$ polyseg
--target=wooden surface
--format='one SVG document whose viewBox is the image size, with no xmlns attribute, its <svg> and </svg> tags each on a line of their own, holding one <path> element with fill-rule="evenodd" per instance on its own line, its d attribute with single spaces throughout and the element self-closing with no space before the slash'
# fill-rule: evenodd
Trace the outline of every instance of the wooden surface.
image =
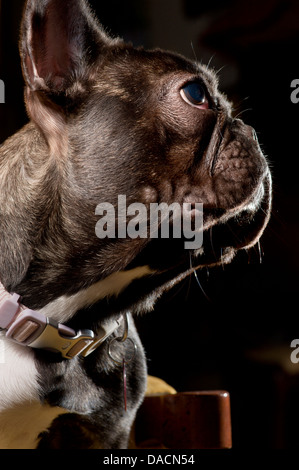
<svg viewBox="0 0 299 470">
<path fill-rule="evenodd" d="M 196 449 L 227 449 L 232 447 L 230 396 L 226 391 L 201 391 L 199 392 L 186 392 L 173 394 L 155 395 L 147 395 L 138 413 L 135 425 L 135 440 L 137 448 Z"/>
</svg>

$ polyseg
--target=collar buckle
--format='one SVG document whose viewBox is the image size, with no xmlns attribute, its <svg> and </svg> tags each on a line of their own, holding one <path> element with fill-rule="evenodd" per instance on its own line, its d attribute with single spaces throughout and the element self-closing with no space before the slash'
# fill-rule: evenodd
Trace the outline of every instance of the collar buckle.
<svg viewBox="0 0 299 470">
<path fill-rule="evenodd" d="M 89 329 L 85 329 L 77 331 L 63 324 L 56 322 L 52 318 L 46 317 L 38 311 L 34 311 L 25 307 L 19 303 L 19 296 L 16 294 L 11 295 L 5 290 L 4 286 L 0 282 L 0 330 L 6 330 L 6 337 L 21 345 L 39 349 L 45 349 L 53 352 L 60 353 L 63 358 L 67 359 L 71 359 L 77 356 L 86 357 L 93 352 L 110 336 L 121 326 L 122 315 L 115 320 L 102 322 L 104 323 L 98 327 L 97 334 Z M 125 320 L 125 331 L 124 335 L 127 334 L 127 323 Z"/>
<path fill-rule="evenodd" d="M 121 323 L 122 317 L 119 317 L 118 319 L 108 323 L 100 326 L 98 330 L 97 335 L 93 340 L 90 345 L 88 345 L 85 349 L 81 351 L 80 355 L 83 357 L 87 357 L 89 355 L 93 352 L 109 337 L 118 329 Z"/>
<path fill-rule="evenodd" d="M 71 359 L 79 354 L 92 343 L 95 337 L 93 331 L 89 330 L 79 330 L 77 333 L 72 329 L 62 324 L 57 323 L 52 319 L 44 316 L 38 312 L 26 309 L 10 327 L 6 333 L 6 337 L 10 338 L 19 344 L 39 349 L 45 349 L 56 352 L 60 352 L 63 358 Z"/>
</svg>

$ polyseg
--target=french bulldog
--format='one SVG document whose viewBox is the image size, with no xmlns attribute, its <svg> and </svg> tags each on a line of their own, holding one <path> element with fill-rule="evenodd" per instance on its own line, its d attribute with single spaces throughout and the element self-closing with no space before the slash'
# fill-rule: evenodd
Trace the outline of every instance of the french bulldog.
<svg viewBox="0 0 299 470">
<path fill-rule="evenodd" d="M 267 224 L 271 209 L 271 175 L 254 130 L 233 116 L 232 105 L 218 89 L 217 77 L 214 72 L 177 54 L 157 49 L 148 51 L 108 36 L 85 0 L 27 0 L 21 27 L 20 52 L 25 83 L 25 101 L 30 122 L 0 146 L 0 300 L 1 346 L 4 360 L 0 367 L 0 448 L 92 448 L 113 449 L 127 447 L 131 427 L 146 389 L 146 359 L 133 322 L 134 315 L 151 310 L 159 296 L 197 268 L 231 262 L 238 250 L 248 249 L 257 243 Z M 117 206 L 120 195 L 125 196 L 127 205 L 142 204 L 146 209 L 161 203 L 185 206 L 194 227 L 199 203 L 202 207 L 201 246 L 186 248 L 186 237 L 136 236 L 102 236 L 94 229 L 101 220 L 98 205 L 104 203 L 114 208 L 116 220 L 132 221 L 132 213 L 121 214 Z"/>
</svg>

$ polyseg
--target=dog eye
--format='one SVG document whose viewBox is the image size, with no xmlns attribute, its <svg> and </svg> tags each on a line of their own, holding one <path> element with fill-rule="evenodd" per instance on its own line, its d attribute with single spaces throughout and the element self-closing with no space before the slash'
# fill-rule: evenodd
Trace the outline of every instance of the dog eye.
<svg viewBox="0 0 299 470">
<path fill-rule="evenodd" d="M 204 87 L 198 82 L 190 82 L 184 86 L 180 91 L 181 96 L 184 100 L 186 102 L 192 106 L 198 107 L 201 108 L 207 108 L 208 104 Z"/>
</svg>

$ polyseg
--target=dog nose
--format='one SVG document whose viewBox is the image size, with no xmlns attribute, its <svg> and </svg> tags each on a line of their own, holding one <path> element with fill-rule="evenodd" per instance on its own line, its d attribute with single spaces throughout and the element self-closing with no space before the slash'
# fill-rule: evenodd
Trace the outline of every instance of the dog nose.
<svg viewBox="0 0 299 470">
<path fill-rule="evenodd" d="M 250 127 L 251 137 L 253 137 L 254 140 L 258 142 L 258 139 L 255 129 L 249 126 Z"/>
<path fill-rule="evenodd" d="M 249 138 L 254 140 L 254 141 L 258 142 L 258 139 L 257 134 L 255 130 L 252 126 L 245 124 L 242 120 L 238 119 L 234 119 L 232 124 L 238 128 L 241 129 L 243 129 L 243 133 Z"/>
<path fill-rule="evenodd" d="M 248 137 L 256 141 L 257 143 L 258 141 L 258 139 L 257 134 L 254 128 L 249 125 L 245 125 L 245 131 Z"/>
</svg>

